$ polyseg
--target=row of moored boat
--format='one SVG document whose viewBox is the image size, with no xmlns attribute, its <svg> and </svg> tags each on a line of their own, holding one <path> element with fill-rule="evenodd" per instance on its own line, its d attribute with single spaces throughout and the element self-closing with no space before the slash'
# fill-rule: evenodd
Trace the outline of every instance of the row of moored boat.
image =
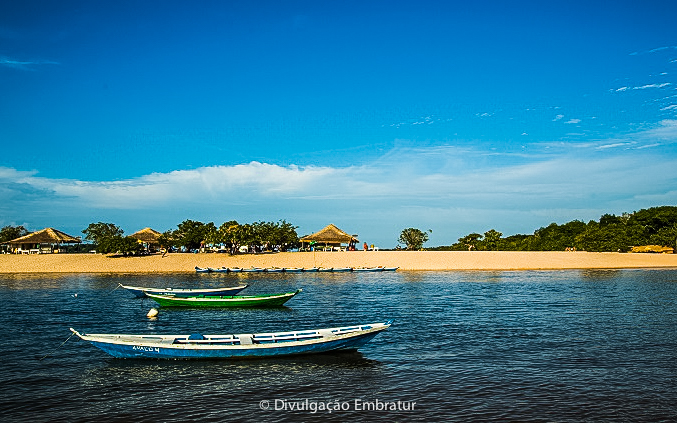
<svg viewBox="0 0 677 423">
<path fill-rule="evenodd" d="M 263 268 L 257 267 L 244 268 L 236 267 L 227 267 L 213 268 L 211 267 L 203 268 L 196 266 L 195 271 L 199 273 L 290 273 L 313 272 L 371 272 L 396 271 L 399 267 L 385 267 L 381 266 L 375 267 L 348 267 L 332 268 L 318 267 L 308 268 L 286 267 L 282 268 L 278 267 Z"/>
</svg>

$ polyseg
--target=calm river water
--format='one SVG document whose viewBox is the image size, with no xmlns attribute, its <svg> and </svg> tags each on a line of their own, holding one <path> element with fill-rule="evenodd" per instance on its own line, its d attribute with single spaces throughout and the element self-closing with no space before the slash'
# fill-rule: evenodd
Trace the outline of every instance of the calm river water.
<svg viewBox="0 0 677 423">
<path fill-rule="evenodd" d="M 247 275 L 193 274 L 101 275 L 0 275 L 0 325 L 2 329 L 0 380 L 0 411 L 3 421 L 164 421 L 360 421 L 364 420 L 403 421 L 675 421 L 677 414 L 677 270 L 626 270 L 616 271 L 415 272 L 344 274 L 293 274 Z M 70 336 L 69 327 L 91 333 L 230 333 L 306 329 L 392 320 L 396 322 L 359 352 L 272 359 L 227 361 L 117 360 L 75 337 L 60 346 Z M 115 289 L 118 283 L 159 287 L 230 286 L 245 281 L 251 285 L 244 293 L 271 293 L 303 288 L 284 308 L 221 310 L 161 310 L 157 320 L 147 319 L 146 314 L 156 303 L 136 298 L 122 289 Z"/>
</svg>

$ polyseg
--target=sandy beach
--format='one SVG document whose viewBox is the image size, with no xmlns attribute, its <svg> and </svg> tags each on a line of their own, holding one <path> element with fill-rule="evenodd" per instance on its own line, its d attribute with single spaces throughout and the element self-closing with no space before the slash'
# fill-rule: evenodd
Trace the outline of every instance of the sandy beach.
<svg viewBox="0 0 677 423">
<path fill-rule="evenodd" d="M 135 273 L 158 272 L 193 272 L 195 266 L 206 267 L 368 267 L 376 266 L 397 267 L 403 270 L 503 270 L 604 269 L 640 268 L 677 268 L 677 255 L 665 254 L 600 253 L 580 252 L 494 252 L 484 251 L 462 252 L 394 251 L 357 251 L 353 252 L 317 252 L 261 254 L 246 254 L 231 256 L 224 254 L 192 254 L 172 253 L 165 256 L 155 255 L 140 257 L 109 257 L 97 254 L 0 255 L 0 273 Z"/>
</svg>

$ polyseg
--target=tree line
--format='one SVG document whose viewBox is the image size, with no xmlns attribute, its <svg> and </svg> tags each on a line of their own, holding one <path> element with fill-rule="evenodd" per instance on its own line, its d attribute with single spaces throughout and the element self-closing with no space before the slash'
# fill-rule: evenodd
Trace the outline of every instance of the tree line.
<svg viewBox="0 0 677 423">
<path fill-rule="evenodd" d="M 552 223 L 546 227 L 539 228 L 531 235 L 519 234 L 506 237 L 499 231 L 491 229 L 482 234 L 474 232 L 460 238 L 452 245 L 426 248 L 426 250 L 546 251 L 563 251 L 569 249 L 599 252 L 628 252 L 633 246 L 654 245 L 677 248 L 677 206 L 659 206 L 621 215 L 603 214 L 598 221 L 592 220 L 587 223 L 577 220 L 562 224 Z M 224 250 L 235 254 L 244 245 L 251 251 L 284 251 L 299 247 L 298 227 L 284 220 L 276 222 L 258 222 L 241 224 L 234 220 L 225 222 L 218 227 L 212 222 L 206 223 L 185 219 L 175 229 L 164 232 L 159 239 L 160 245 L 165 248 L 183 251 L 195 251 L 207 245 L 219 246 Z M 136 239 L 126 236 L 120 227 L 112 223 L 92 223 L 82 232 L 86 240 L 92 242 L 97 252 L 130 255 L 142 252 L 143 248 Z M 425 232 L 415 228 L 407 228 L 402 231 L 398 240 L 410 250 L 420 250 L 428 239 L 429 230 Z M 0 244 L 31 233 L 22 226 L 6 226 L 0 229 Z"/>
<path fill-rule="evenodd" d="M 299 238 L 296 231 L 298 227 L 284 220 L 277 222 L 267 222 L 263 221 L 241 224 L 234 220 L 225 222 L 218 227 L 212 222 L 206 223 L 190 220 L 184 220 L 174 229 L 162 233 L 158 240 L 161 247 L 174 250 L 192 252 L 208 246 L 218 246 L 223 251 L 234 253 L 238 251 L 242 246 L 246 246 L 248 251 L 260 252 L 265 251 L 284 251 L 299 247 Z M 126 256 L 144 253 L 144 247 L 133 237 L 124 235 L 124 230 L 114 223 L 99 222 L 89 224 L 87 228 L 83 230 L 84 240 L 91 242 L 77 248 L 78 252 L 94 250 L 101 254 L 118 253 Z M 13 226 L 9 225 L 0 229 L 0 244 L 27 235 L 31 232 L 23 226 Z"/>
<path fill-rule="evenodd" d="M 283 220 L 276 222 L 258 222 L 241 224 L 234 220 L 223 223 L 218 227 L 212 222 L 206 223 L 190 220 L 184 220 L 173 230 L 169 230 L 160 235 L 158 242 L 163 248 L 187 252 L 197 251 L 206 247 L 221 247 L 221 251 L 225 251 L 235 254 L 242 246 L 246 246 L 249 251 L 261 252 L 266 251 L 284 251 L 298 246 L 298 236 L 296 232 L 297 227 Z M 131 255 L 140 253 L 143 248 L 133 237 L 123 236 L 124 232 L 116 224 L 99 222 L 90 224 L 87 229 L 82 231 L 86 240 L 92 241 L 96 246 L 97 253 L 120 253 L 124 255 Z"/>
<path fill-rule="evenodd" d="M 603 214 L 598 221 L 592 220 L 587 223 L 577 220 L 559 225 L 555 223 L 539 228 L 531 235 L 518 234 L 506 237 L 494 229 L 484 232 L 484 234 L 472 233 L 460 238 L 453 245 L 430 248 L 427 250 L 543 251 L 564 251 L 568 249 L 596 252 L 628 252 L 635 246 L 654 245 L 677 248 L 677 207 L 669 206 L 659 206 L 621 215 Z"/>
</svg>

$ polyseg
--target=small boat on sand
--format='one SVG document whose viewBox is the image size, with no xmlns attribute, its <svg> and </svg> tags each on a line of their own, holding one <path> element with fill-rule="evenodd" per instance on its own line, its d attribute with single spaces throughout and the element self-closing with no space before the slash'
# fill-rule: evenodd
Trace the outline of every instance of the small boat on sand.
<svg viewBox="0 0 677 423">
<path fill-rule="evenodd" d="M 269 267 L 271 268 L 266 268 L 263 270 L 267 273 L 280 273 L 284 271 L 284 269 L 283 268 L 275 267 Z"/>
<path fill-rule="evenodd" d="M 114 357 L 125 358 L 197 359 L 274 357 L 293 355 L 319 353 L 334 351 L 353 351 L 363 346 L 376 336 L 390 327 L 392 321 L 341 327 L 283 332 L 211 335 L 203 335 L 198 333 L 179 335 L 163 335 L 85 334 L 69 328 L 75 335 Z"/>
<path fill-rule="evenodd" d="M 160 295 L 170 295 L 178 297 L 186 297 L 202 295 L 235 295 L 249 286 L 247 284 L 239 286 L 222 288 L 162 288 L 142 287 L 126 286 L 119 283 L 119 286 L 126 289 L 139 298 L 147 296 L 147 294 Z"/>
<path fill-rule="evenodd" d="M 336 267 L 332 269 L 332 272 L 351 272 L 352 270 L 352 268 L 350 267 L 340 267 L 336 268 Z"/>
<path fill-rule="evenodd" d="M 303 272 L 303 268 L 293 267 L 285 267 L 284 270 L 284 272 L 289 273 L 299 273 Z"/>
<path fill-rule="evenodd" d="M 303 290 L 299 289 L 294 292 L 276 294 L 260 295 L 236 296 L 221 296 L 203 295 L 188 297 L 181 297 L 170 295 L 160 295 L 148 294 L 146 295 L 163 307 L 215 307 L 219 308 L 226 307 L 266 307 L 281 306 Z"/>
<path fill-rule="evenodd" d="M 248 268 L 244 268 L 243 267 L 242 272 L 251 272 L 255 273 L 264 272 L 265 269 L 263 268 L 255 267 L 252 267 Z"/>
<path fill-rule="evenodd" d="M 229 273 L 238 273 L 242 272 L 243 269 L 239 267 L 230 267 L 228 268 L 227 268 Z"/>
<path fill-rule="evenodd" d="M 384 268 L 379 266 L 380 267 L 365 267 L 353 268 L 352 270 L 355 272 L 379 272 L 383 271 Z"/>
<path fill-rule="evenodd" d="M 195 271 L 198 273 L 209 273 L 211 272 L 209 268 L 201 268 L 197 266 L 195 266 Z"/>
</svg>

